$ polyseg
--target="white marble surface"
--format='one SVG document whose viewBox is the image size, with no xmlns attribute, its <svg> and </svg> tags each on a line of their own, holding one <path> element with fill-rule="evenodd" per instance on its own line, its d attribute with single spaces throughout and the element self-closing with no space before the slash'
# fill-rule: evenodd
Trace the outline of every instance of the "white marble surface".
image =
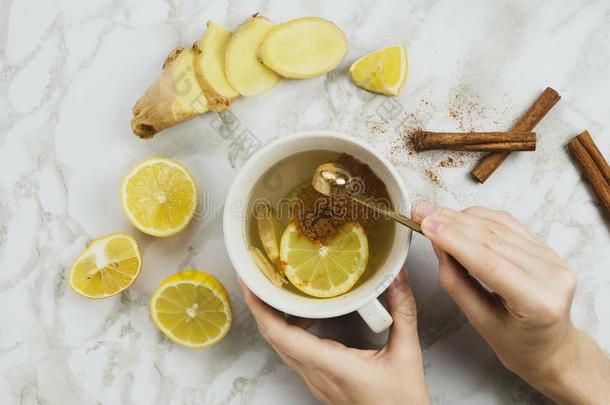
<svg viewBox="0 0 610 405">
<path fill-rule="evenodd" d="M 429 199 L 454 207 L 483 205 L 510 210 L 557 250 L 569 262 L 580 281 L 573 312 L 575 323 L 593 335 L 607 351 L 610 343 L 610 226 L 563 148 L 568 139 L 587 127 L 606 156 L 610 156 L 610 11 L 608 1 L 406 1 L 359 1 L 31 0 L 0 1 L 0 402 L 4 404 L 265 404 L 272 403 L 311 404 L 316 402 L 295 374 L 284 366 L 258 335 L 245 307 L 223 244 L 219 208 L 210 204 L 204 216 L 175 238 L 161 240 L 144 236 L 131 227 L 120 209 L 118 190 L 123 174 L 138 160 L 153 155 L 170 156 L 189 166 L 209 202 L 221 200 L 243 161 L 239 148 L 215 129 L 219 119 L 214 113 L 166 131 L 149 142 L 132 136 L 129 125 L 131 106 L 156 75 L 168 50 L 197 40 L 207 18 L 233 27 L 256 10 L 277 21 L 305 15 L 319 15 L 335 21 L 348 34 L 350 51 L 339 69 L 326 77 L 282 84 L 269 94 L 235 103 L 232 113 L 238 120 L 236 134 L 247 130 L 263 143 L 305 129 L 320 128 L 342 131 L 367 140 L 397 165 L 415 200 Z M 543 399 L 504 369 L 437 284 L 435 261 L 428 242 L 416 236 L 407 262 L 418 301 L 427 380 L 435 404 L 541 403 Z M 231 292 L 236 315 L 235 327 L 223 342 L 207 351 L 188 351 L 162 338 L 148 319 L 147 300 L 163 278 L 190 265 L 215 273 Z M 438 167 L 448 154 L 407 155 L 403 135 L 415 125 L 435 130 L 470 129 L 506 129 L 548 84 L 558 90 L 563 99 L 537 128 L 541 140 L 537 152 L 511 157 L 483 187 L 468 180 L 475 156 L 454 154 L 453 168 Z M 90 302 L 68 289 L 65 276 L 72 261 L 92 237 L 119 231 L 129 232 L 138 239 L 144 255 L 144 271 L 128 291 L 113 298 Z M 407 45 L 411 68 L 406 89 L 397 100 L 371 96 L 353 87 L 345 74 L 350 62 L 367 51 L 397 42 Z M 384 336 L 371 336 L 356 316 L 324 322 L 317 330 L 358 346 L 382 343 Z"/>
</svg>

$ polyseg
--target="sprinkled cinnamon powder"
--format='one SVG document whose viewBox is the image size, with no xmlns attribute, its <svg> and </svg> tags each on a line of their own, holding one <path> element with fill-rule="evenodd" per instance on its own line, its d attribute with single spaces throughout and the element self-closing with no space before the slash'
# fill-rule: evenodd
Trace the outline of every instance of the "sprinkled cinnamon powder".
<svg viewBox="0 0 610 405">
<path fill-rule="evenodd" d="M 463 162 L 458 160 L 457 158 L 454 158 L 450 156 L 438 162 L 438 166 L 442 168 L 450 168 L 461 167 L 463 164 Z"/>
<path fill-rule="evenodd" d="M 384 134 L 388 132 L 387 124 L 382 121 L 380 121 L 372 119 L 368 119 L 366 122 L 367 128 L 370 132 L 377 134 Z"/>
<path fill-rule="evenodd" d="M 479 123 L 486 120 L 486 109 L 484 108 L 479 95 L 471 86 L 465 83 L 462 83 L 452 89 L 453 95 L 449 98 L 448 113 L 450 118 L 455 121 L 459 130 L 464 131 L 474 131 Z"/>
<path fill-rule="evenodd" d="M 345 194 L 336 193 L 328 197 L 316 191 L 311 185 L 307 185 L 299 191 L 296 202 L 292 207 L 292 216 L 295 220 L 298 229 L 304 236 L 313 241 L 324 243 L 335 236 L 340 226 L 348 222 L 357 221 L 367 230 L 371 229 L 379 219 L 379 215 L 373 211 L 349 199 Z M 353 181 L 348 185 L 348 190 L 378 201 L 384 201 L 388 205 L 386 187 L 368 166 L 349 155 L 343 154 L 333 161 L 343 166 L 352 174 Z"/>
<path fill-rule="evenodd" d="M 425 169 L 424 173 L 426 177 L 438 186 L 440 187 L 443 185 L 440 179 L 439 178 L 438 174 L 429 169 Z"/>
<path fill-rule="evenodd" d="M 469 152 L 462 152 L 437 150 L 418 153 L 413 148 L 412 139 L 413 135 L 417 130 L 460 131 L 480 131 L 496 127 L 505 121 L 502 117 L 512 114 L 511 104 L 509 95 L 504 95 L 500 102 L 496 102 L 497 106 L 489 107 L 488 101 L 489 97 L 483 97 L 480 91 L 469 82 L 468 78 L 464 78 L 450 90 L 446 100 L 430 102 L 432 95 L 406 104 L 406 108 L 390 125 L 393 131 L 388 150 L 388 157 L 397 167 L 408 167 L 419 172 L 421 176 L 437 186 L 444 188 L 443 175 L 445 170 L 460 168 L 471 165 L 480 159 L 480 154 Z M 379 125 L 367 125 L 367 130 L 386 135 L 385 131 L 381 131 Z"/>
</svg>

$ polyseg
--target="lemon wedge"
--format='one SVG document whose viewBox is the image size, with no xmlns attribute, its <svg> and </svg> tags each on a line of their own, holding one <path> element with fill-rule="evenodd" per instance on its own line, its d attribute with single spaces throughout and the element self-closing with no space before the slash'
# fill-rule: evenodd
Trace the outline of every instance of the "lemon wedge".
<svg viewBox="0 0 610 405">
<path fill-rule="evenodd" d="M 363 273 L 367 265 L 369 253 L 367 236 L 361 225 L 355 221 L 343 225 L 334 238 L 325 244 L 313 242 L 303 236 L 298 230 L 295 224 L 291 223 L 283 233 L 280 248 L 280 258 L 284 272 L 289 281 L 298 289 L 307 294 L 316 297 L 333 297 L 345 293 L 351 289 Z"/>
<path fill-rule="evenodd" d="M 377 93 L 393 96 L 398 96 L 407 78 L 408 66 L 408 61 L 406 51 L 403 45 L 392 45 L 370 53 L 364 56 L 353 63 L 349 70 L 353 82 L 358 86 L 366 90 Z"/>
<path fill-rule="evenodd" d="M 69 273 L 69 286 L 79 294 L 91 298 L 102 298 L 114 295 L 130 286 L 137 276 L 141 268 L 142 259 L 136 241 L 127 234 L 117 233 L 95 239 L 76 260 Z"/>
<path fill-rule="evenodd" d="M 189 269 L 170 276 L 155 291 L 150 301 L 150 316 L 157 328 L 172 341 L 188 348 L 199 349 L 208 347 L 218 342 L 224 338 L 230 329 L 232 318 L 231 306 L 228 294 L 224 287 L 213 275 L 197 270 Z"/>
<path fill-rule="evenodd" d="M 183 165 L 173 160 L 165 158 L 150 158 L 139 163 L 131 169 L 124 179 L 121 188 L 121 197 L 123 209 L 131 223 L 141 231 L 152 236 L 165 237 L 175 235 L 186 227 L 194 215 L 197 204 L 197 186 L 191 174 Z"/>
</svg>

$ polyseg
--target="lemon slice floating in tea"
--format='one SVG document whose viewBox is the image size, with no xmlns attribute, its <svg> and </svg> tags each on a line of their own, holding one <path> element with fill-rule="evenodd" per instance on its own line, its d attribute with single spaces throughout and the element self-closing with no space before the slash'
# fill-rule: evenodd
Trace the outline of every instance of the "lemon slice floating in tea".
<svg viewBox="0 0 610 405">
<path fill-rule="evenodd" d="M 76 260 L 69 274 L 69 286 L 78 293 L 89 298 L 102 298 L 114 295 L 126 289 L 135 280 L 141 268 L 142 259 L 136 241 L 129 235 L 117 233 L 100 238 L 94 240 Z"/>
<path fill-rule="evenodd" d="M 197 186 L 191 174 L 183 165 L 170 159 L 162 158 L 151 158 L 141 162 L 131 169 L 124 179 L 121 190 L 121 196 L 123 208 L 128 218 L 133 225 L 144 233 L 154 236 L 163 237 L 175 235 L 187 226 L 194 215 L 197 203 Z"/>
<path fill-rule="evenodd" d="M 150 315 L 154 323 L 163 334 L 176 343 L 189 348 L 199 349 L 208 347 L 222 340 L 229 331 L 232 320 L 232 313 L 229 297 L 223 285 L 213 276 L 207 273 L 192 269 L 180 272 L 167 278 L 155 291 L 150 301 Z"/>
<path fill-rule="evenodd" d="M 299 232 L 295 224 L 291 223 L 284 232 L 281 240 L 280 253 L 280 259 L 286 276 L 293 285 L 304 293 L 316 297 L 333 297 L 344 293 L 353 287 L 365 270 L 369 257 L 367 236 L 361 225 L 356 222 L 350 222 L 341 226 L 336 236 L 325 244 L 310 241 Z"/>
<path fill-rule="evenodd" d="M 381 49 L 368 54 L 354 62 L 349 69 L 352 80 L 356 85 L 364 89 L 377 93 L 393 96 L 398 96 L 406 80 L 408 68 L 408 61 L 405 49 L 403 45 L 393 45 Z"/>
</svg>

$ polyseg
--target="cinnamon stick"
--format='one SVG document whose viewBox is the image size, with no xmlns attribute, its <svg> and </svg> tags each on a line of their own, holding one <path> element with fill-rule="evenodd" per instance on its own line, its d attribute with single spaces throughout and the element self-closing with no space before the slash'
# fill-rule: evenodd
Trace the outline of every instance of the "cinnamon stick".
<svg viewBox="0 0 610 405">
<path fill-rule="evenodd" d="M 597 195 L 606 213 L 610 218 L 610 167 L 595 144 L 589 133 L 585 130 L 568 143 L 568 147 L 574 157 L 580 166 L 586 179 Z"/>
<path fill-rule="evenodd" d="M 445 132 L 415 131 L 413 138 L 413 144 L 416 151 L 421 151 L 438 149 L 462 151 L 489 151 L 493 152 L 502 151 L 530 151 L 535 150 L 536 144 L 536 133 L 527 131 L 509 132 L 475 132 L 461 133 Z"/>
<path fill-rule="evenodd" d="M 534 103 L 512 128 L 512 131 L 531 131 L 559 100 L 560 96 L 554 89 L 547 87 Z M 471 172 L 472 177 L 483 184 L 491 175 L 506 159 L 511 152 L 497 152 L 487 156 L 477 164 L 477 165 Z"/>
<path fill-rule="evenodd" d="M 580 142 L 591 157 L 602 174 L 606 182 L 610 184 L 610 166 L 603 156 L 600 151 L 597 147 L 591 136 L 587 130 L 585 130 L 576 137 Z"/>
</svg>

